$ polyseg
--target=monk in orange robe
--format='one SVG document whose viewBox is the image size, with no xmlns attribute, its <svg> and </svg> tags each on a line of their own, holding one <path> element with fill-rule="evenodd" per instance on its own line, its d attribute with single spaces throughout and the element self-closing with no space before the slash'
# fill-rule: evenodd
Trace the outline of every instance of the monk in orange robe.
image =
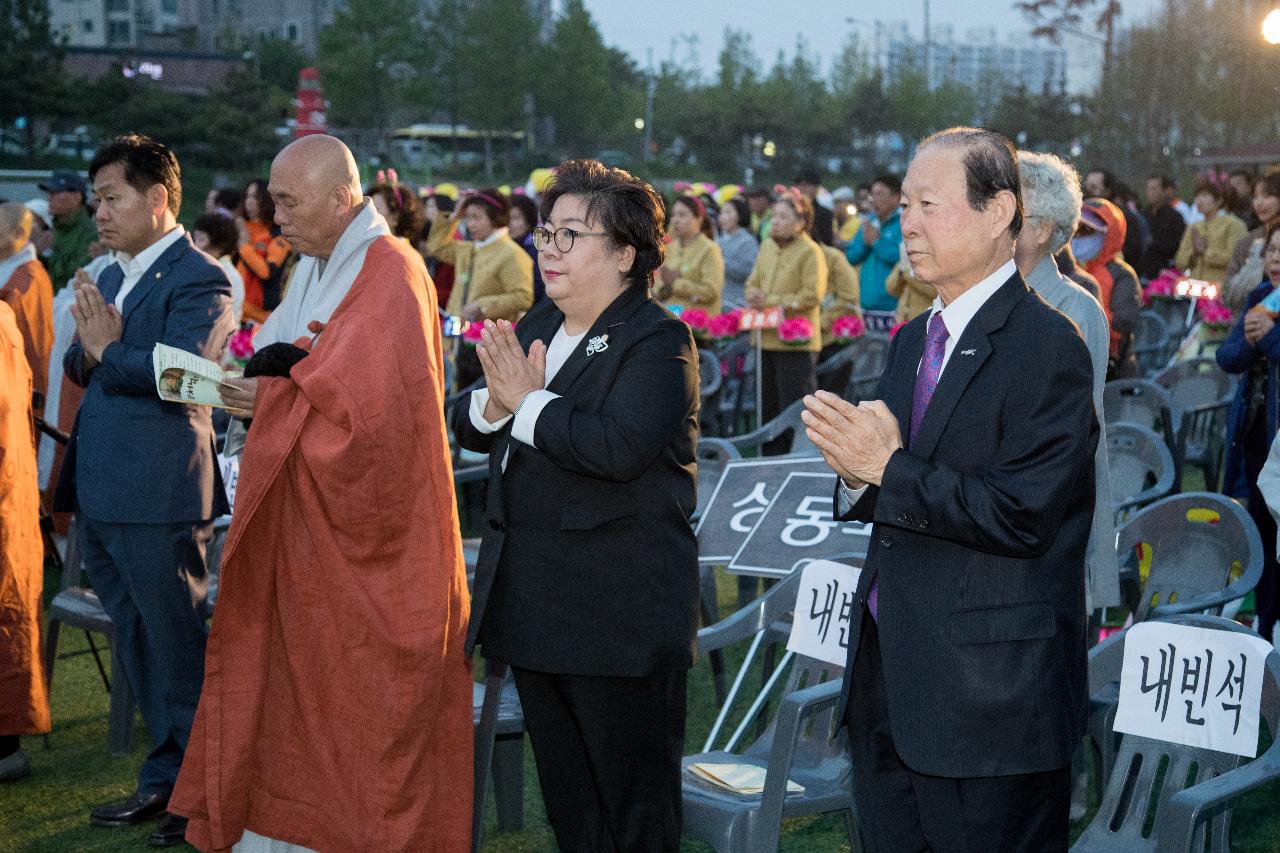
<svg viewBox="0 0 1280 853">
<path fill-rule="evenodd" d="M 50 713 L 40 654 L 39 614 L 43 579 L 43 547 L 39 526 L 39 499 L 35 450 L 31 413 L 31 374 L 24 352 L 23 340 L 11 308 L 0 301 L 0 783 L 19 779 L 30 774 L 30 761 L 19 747 L 18 736 L 44 733 L 50 730 Z"/>
<path fill-rule="evenodd" d="M 253 415 L 243 454 L 233 521 L 223 555 L 221 590 L 208 643 L 204 691 L 169 812 L 189 818 L 185 839 L 202 850 L 308 849 L 318 851 L 467 851 L 470 843 L 472 756 L 471 675 L 463 650 L 469 607 L 442 401 L 444 392 L 442 349 L 434 292 L 420 256 L 395 237 L 360 190 L 355 164 L 344 144 L 329 136 L 308 136 L 289 145 L 273 163 L 270 186 L 285 237 L 304 254 L 285 301 L 260 333 L 288 352 L 285 367 L 227 385 L 223 399 L 236 413 Z"/>
<path fill-rule="evenodd" d="M 0 204 L 0 298 L 12 307 L 24 345 L 24 350 L 32 375 L 33 390 L 43 397 L 47 391 L 49 359 L 53 340 L 53 290 L 51 280 L 30 242 L 33 215 L 25 206 L 15 203 Z"/>
</svg>

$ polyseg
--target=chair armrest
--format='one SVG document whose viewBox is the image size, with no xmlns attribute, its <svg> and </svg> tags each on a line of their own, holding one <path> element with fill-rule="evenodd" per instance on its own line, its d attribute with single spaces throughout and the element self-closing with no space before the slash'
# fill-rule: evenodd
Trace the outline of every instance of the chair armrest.
<svg viewBox="0 0 1280 853">
<path fill-rule="evenodd" d="M 844 679 L 838 678 L 789 693 L 781 699 L 773 733 L 760 809 L 761 829 L 770 834 L 757 849 L 772 850 L 777 849 L 784 800 L 786 796 L 786 786 L 795 751 L 806 717 L 839 702 Z"/>
<path fill-rule="evenodd" d="M 730 461 L 741 458 L 741 454 L 732 441 L 720 437 L 704 436 L 698 437 L 697 446 L 698 450 L 702 450 L 708 448 L 714 448 L 726 461 Z"/>
<path fill-rule="evenodd" d="M 1165 618 L 1170 616 L 1200 612 L 1210 608 L 1219 607 L 1231 601 L 1244 597 L 1256 584 L 1256 577 L 1251 584 L 1247 582 L 1248 577 L 1246 573 L 1241 578 L 1222 589 L 1189 599 L 1156 606 L 1148 615 L 1148 620 L 1153 619 Z"/>
<path fill-rule="evenodd" d="M 488 476 L 488 463 L 455 468 L 453 477 L 455 485 L 486 480 Z"/>
<path fill-rule="evenodd" d="M 1190 851 L 1196 826 L 1208 810 L 1229 802 L 1262 785 L 1280 778 L 1280 758 L 1272 754 L 1274 750 L 1269 751 L 1246 765 L 1173 795 L 1164 806 L 1157 823 L 1158 841 L 1157 849 L 1163 853 L 1174 851 Z"/>
</svg>

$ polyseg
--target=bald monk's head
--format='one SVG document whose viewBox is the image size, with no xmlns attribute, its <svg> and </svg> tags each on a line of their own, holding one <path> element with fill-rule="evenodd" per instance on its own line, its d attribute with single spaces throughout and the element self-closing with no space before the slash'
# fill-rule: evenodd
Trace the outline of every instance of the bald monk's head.
<svg viewBox="0 0 1280 853">
<path fill-rule="evenodd" d="M 299 253 L 328 259 L 342 234 L 360 210 L 364 202 L 357 166 L 349 149 L 338 139 L 325 135 L 309 135 L 292 142 L 278 154 L 272 164 L 268 189 L 276 205 L 275 221 L 281 228 L 282 234 Z"/>
<path fill-rule="evenodd" d="M 0 204 L 0 260 L 7 259 L 23 248 L 29 240 L 33 223 L 33 214 L 24 204 L 9 202 Z"/>
</svg>

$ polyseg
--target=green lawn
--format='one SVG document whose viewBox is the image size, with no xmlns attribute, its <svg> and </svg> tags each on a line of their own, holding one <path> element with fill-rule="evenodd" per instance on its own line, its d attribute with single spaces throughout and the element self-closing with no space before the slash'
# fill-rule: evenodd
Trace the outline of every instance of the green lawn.
<svg viewBox="0 0 1280 853">
<path fill-rule="evenodd" d="M 138 723 L 133 756 L 112 759 L 106 749 L 107 697 L 82 632 L 64 630 L 53 695 L 54 731 L 47 751 L 38 737 L 23 740 L 35 768 L 34 776 L 20 784 L 0 786 L 0 853 L 77 853 L 81 851 L 135 851 L 143 848 L 151 827 L 102 829 L 88 825 L 88 812 L 93 805 L 130 794 L 147 739 L 145 731 Z M 487 816 L 484 850 L 496 853 L 554 853 L 556 846 L 545 821 L 532 758 L 526 742 L 525 783 L 525 827 L 521 832 L 497 833 L 491 796 Z M 1245 853 L 1280 853 L 1280 785 L 1273 785 L 1246 798 L 1235 812 L 1233 849 Z M 839 819 L 793 820 L 786 825 L 781 850 L 802 853 L 849 850 Z M 709 730 L 715 714 L 709 665 L 701 660 L 691 674 L 687 753 L 699 749 Z M 721 602 L 736 601 L 735 579 L 721 578 Z M 681 849 L 687 853 L 710 851 L 709 846 L 687 841 Z"/>
</svg>

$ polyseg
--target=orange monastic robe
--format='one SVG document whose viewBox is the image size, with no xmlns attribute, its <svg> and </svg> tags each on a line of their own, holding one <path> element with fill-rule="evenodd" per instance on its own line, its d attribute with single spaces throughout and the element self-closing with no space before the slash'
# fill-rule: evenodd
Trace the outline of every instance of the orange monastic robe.
<svg viewBox="0 0 1280 853">
<path fill-rule="evenodd" d="M 220 595 L 208 644 L 204 687 L 185 759 L 169 809 L 190 818 L 187 839 L 203 851 L 227 850 L 250 828 L 260 835 L 322 851 L 464 851 L 469 850 L 473 767 L 470 668 L 463 652 L 469 605 L 442 402 L 444 392 L 442 350 L 434 292 L 420 257 L 401 240 L 384 235 L 371 243 L 355 282 L 290 378 L 262 378 L 243 458 L 234 518 L 224 553 Z"/>
<path fill-rule="evenodd" d="M 50 713 L 40 654 L 40 607 L 43 579 L 43 547 L 39 526 L 39 499 L 36 458 L 31 416 L 31 373 L 25 356 L 23 340 L 11 308 L 0 301 L 0 735 L 31 735 L 50 731 Z"/>
<path fill-rule="evenodd" d="M 53 292 L 50 277 L 39 260 L 33 259 L 15 270 L 6 282 L 0 282 L 0 296 L 14 311 L 32 376 L 33 389 L 43 395 L 47 392 L 49 360 L 54 335 L 52 302 Z"/>
</svg>

